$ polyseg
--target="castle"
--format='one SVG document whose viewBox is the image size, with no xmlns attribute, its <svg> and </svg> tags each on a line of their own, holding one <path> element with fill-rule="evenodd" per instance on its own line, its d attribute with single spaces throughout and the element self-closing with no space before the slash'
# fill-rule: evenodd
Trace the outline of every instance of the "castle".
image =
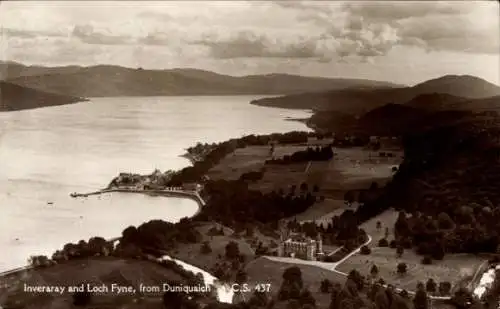
<svg viewBox="0 0 500 309">
<path fill-rule="evenodd" d="M 277 255 L 281 257 L 289 257 L 298 258 L 306 260 L 320 260 L 324 254 L 322 244 L 322 239 L 319 232 L 315 240 L 309 237 L 305 237 L 304 235 L 295 233 L 285 233 L 281 232 L 280 241 L 278 248 Z"/>
</svg>

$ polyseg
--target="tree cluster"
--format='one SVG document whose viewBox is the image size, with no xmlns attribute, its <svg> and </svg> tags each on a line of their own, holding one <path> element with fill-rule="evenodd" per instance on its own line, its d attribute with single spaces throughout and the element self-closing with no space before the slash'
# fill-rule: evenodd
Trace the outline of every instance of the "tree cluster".
<svg viewBox="0 0 500 309">
<path fill-rule="evenodd" d="M 235 227 L 238 226 L 245 226 L 249 224 L 276 222 L 285 217 L 289 217 L 303 212 L 310 207 L 316 202 L 316 198 L 310 193 L 303 192 L 301 195 L 297 196 L 290 193 L 278 192 L 263 193 L 255 190 L 250 190 L 245 182 L 240 181 L 236 181 L 216 180 L 218 181 L 209 181 L 205 186 L 205 192 L 209 198 L 206 204 L 201 211 L 195 218 L 197 220 L 216 220 L 227 226 Z"/>
<path fill-rule="evenodd" d="M 288 164 L 304 162 L 313 161 L 326 161 L 331 160 L 334 156 L 334 154 L 331 146 L 325 146 L 321 147 L 317 146 L 316 148 L 309 147 L 305 150 L 301 151 L 297 151 L 290 155 L 286 155 L 282 157 L 284 158 L 278 159 L 270 159 L 265 161 L 265 164 Z"/>
<path fill-rule="evenodd" d="M 172 223 L 161 220 L 152 220 L 142 224 L 138 227 L 131 226 L 125 229 L 122 233 L 122 237 L 116 251 L 122 252 L 125 256 L 130 248 L 134 248 L 140 252 L 155 254 L 164 251 L 174 249 L 178 244 L 197 243 L 201 241 L 202 236 L 198 231 L 195 224 L 191 219 L 183 218 L 177 223 Z M 136 250 L 132 249 L 132 252 Z"/>
<path fill-rule="evenodd" d="M 500 148 L 497 141 L 500 135 L 498 118 L 479 114 L 472 114 L 465 112 L 440 112 L 427 119 L 412 133 L 403 137 L 405 156 L 403 163 L 377 199 L 369 201 L 357 209 L 357 217 L 364 222 L 391 207 L 407 212 L 407 217 L 398 221 L 396 242 L 412 244 L 421 254 L 436 259 L 441 259 L 445 253 L 465 253 L 496 252 L 500 243 L 500 207 L 500 194 L 498 190 L 500 183 L 500 166 L 498 162 L 500 158 Z"/>
</svg>

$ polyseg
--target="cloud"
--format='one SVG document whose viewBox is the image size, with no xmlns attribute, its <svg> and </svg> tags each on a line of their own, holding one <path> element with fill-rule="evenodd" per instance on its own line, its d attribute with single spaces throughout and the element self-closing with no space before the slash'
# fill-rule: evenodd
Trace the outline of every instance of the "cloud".
<svg viewBox="0 0 500 309">
<path fill-rule="evenodd" d="M 417 18 L 432 15 L 461 15 L 470 12 L 473 8 L 474 4 L 469 3 L 451 2 L 439 2 L 435 1 L 423 2 L 416 2 L 410 1 L 406 2 L 396 1 L 381 1 L 373 2 L 366 1 L 362 2 L 353 2 L 344 4 L 342 9 L 347 12 L 352 16 L 363 17 L 364 20 L 375 22 L 390 22 L 396 20 L 400 20 L 408 18 Z"/>
<path fill-rule="evenodd" d="M 68 35 L 62 32 L 51 31 L 33 30 L 20 29 L 12 28 L 8 28 L 2 27 L 0 33 L 1 31 L 2 36 L 7 37 L 13 37 L 27 39 L 31 39 L 41 37 L 65 37 Z"/>
<path fill-rule="evenodd" d="M 321 50 L 328 57 L 340 60 L 346 57 L 357 57 L 361 59 L 386 55 L 398 46 L 404 46 L 420 48 L 428 52 L 439 51 L 497 55 L 500 51 L 500 19 L 498 15 L 498 3 L 494 2 L 424 1 L 420 2 L 388 1 L 371 1 L 342 3 L 326 1 L 275 1 L 273 5 L 297 14 L 296 20 L 306 27 L 313 25 L 320 29 L 320 44 L 331 48 Z"/>
<path fill-rule="evenodd" d="M 146 45 L 156 45 L 161 46 L 168 45 L 172 42 L 171 41 L 166 33 L 160 32 L 154 32 L 156 33 L 151 33 L 142 38 L 138 38 L 138 43 Z"/>
<path fill-rule="evenodd" d="M 173 17 L 170 13 L 166 12 L 148 11 L 143 11 L 145 12 L 141 12 L 136 16 L 139 18 L 144 18 L 151 19 L 159 21 L 169 21 L 173 19 Z"/>
<path fill-rule="evenodd" d="M 422 2 L 418 3 L 382 2 L 347 3 L 342 8 L 346 15 L 346 30 L 343 34 L 347 37 L 360 42 L 362 46 L 358 52 L 362 54 L 370 54 L 370 50 L 375 46 L 375 50 L 389 52 L 395 45 L 404 45 L 422 48 L 428 51 L 447 51 L 490 54 L 498 54 L 500 50 L 500 41 L 498 9 L 498 3 L 474 2 Z M 378 28 L 383 30 L 375 34 L 374 38 L 380 38 L 375 44 L 362 39 L 358 34 L 367 31 Z M 496 6 L 496 10 L 491 6 Z"/>
<path fill-rule="evenodd" d="M 128 36 L 116 35 L 112 35 L 108 32 L 103 31 L 101 32 L 96 31 L 92 25 L 88 24 L 86 25 L 78 25 L 74 26 L 72 33 L 73 37 L 77 38 L 83 42 L 88 44 L 109 45 L 125 45 L 130 44 L 134 42 L 132 38 Z"/>
<path fill-rule="evenodd" d="M 302 38 L 297 38 L 293 41 L 286 40 L 279 37 L 279 35 L 273 38 L 267 35 L 255 33 L 247 30 L 248 31 L 241 31 L 234 35 L 230 35 L 225 38 L 218 34 L 207 34 L 200 40 L 193 42 L 194 43 L 208 47 L 211 55 L 215 58 L 221 59 L 240 58 L 316 58 L 324 56 L 318 52 L 316 40 L 312 38 L 308 39 Z"/>
</svg>

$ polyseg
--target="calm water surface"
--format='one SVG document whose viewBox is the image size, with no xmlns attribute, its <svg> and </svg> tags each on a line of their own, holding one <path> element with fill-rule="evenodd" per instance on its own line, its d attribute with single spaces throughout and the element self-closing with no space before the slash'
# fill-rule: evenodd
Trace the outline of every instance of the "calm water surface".
<svg viewBox="0 0 500 309">
<path fill-rule="evenodd" d="M 302 123 L 284 120 L 288 117 L 307 117 L 310 113 L 306 111 L 288 110 L 253 106 L 247 103 L 255 96 L 227 97 L 159 97 L 97 98 L 78 104 L 23 111 L 0 113 L 0 271 L 24 265 L 30 254 L 49 254 L 65 244 L 94 236 L 110 237 L 119 236 L 124 228 L 130 225 L 138 225 L 151 219 L 160 219 L 176 222 L 182 217 L 194 215 L 198 205 L 189 199 L 153 197 L 130 194 L 112 194 L 84 199 L 73 199 L 68 196 L 70 192 L 90 191 L 104 187 L 120 172 L 150 173 L 156 168 L 161 170 L 182 168 L 190 163 L 180 156 L 187 147 L 199 142 L 217 142 L 247 134 L 261 134 L 307 129 Z"/>
</svg>

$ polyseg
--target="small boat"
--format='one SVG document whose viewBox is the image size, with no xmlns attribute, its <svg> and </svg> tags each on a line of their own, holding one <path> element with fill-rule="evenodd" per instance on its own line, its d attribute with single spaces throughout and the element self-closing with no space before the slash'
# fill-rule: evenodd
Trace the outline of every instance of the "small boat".
<svg viewBox="0 0 500 309">
<path fill-rule="evenodd" d="M 53 205 L 53 202 L 47 202 L 48 205 Z"/>
</svg>

